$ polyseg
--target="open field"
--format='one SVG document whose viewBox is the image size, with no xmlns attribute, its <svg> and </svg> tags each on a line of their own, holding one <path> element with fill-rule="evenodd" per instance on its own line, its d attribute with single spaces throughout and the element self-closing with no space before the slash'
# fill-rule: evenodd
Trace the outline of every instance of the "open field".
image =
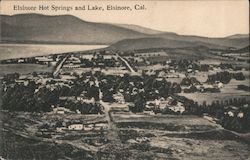
<svg viewBox="0 0 250 160">
<path fill-rule="evenodd" d="M 39 73 L 52 72 L 53 68 L 54 67 L 48 67 L 47 65 L 31 64 L 0 64 L 0 75 L 8 74 L 12 73 L 27 74 L 35 72 Z"/>
<path fill-rule="evenodd" d="M 246 91 L 239 90 L 238 91 L 237 86 L 241 84 L 246 85 L 248 86 L 250 82 L 249 83 L 249 79 L 247 79 L 243 81 L 239 81 L 232 79 L 229 83 L 222 88 L 220 93 L 179 93 L 179 95 L 184 96 L 197 102 L 200 104 L 202 104 L 205 100 L 207 104 L 211 104 L 213 101 L 220 100 L 218 101 L 224 100 L 228 100 L 231 98 L 244 98 L 249 99 L 250 95 L 250 93 Z"/>
<path fill-rule="evenodd" d="M 163 115 L 149 116 L 151 115 L 143 116 L 139 115 L 138 117 L 136 114 L 134 118 L 133 115 L 127 116 L 125 119 L 123 115 L 119 115 L 119 116 L 114 118 L 117 124 L 118 128 L 131 128 L 144 129 L 157 131 L 156 130 L 167 132 L 181 132 L 200 131 L 204 131 L 216 129 L 218 126 L 206 120 L 206 119 L 194 116 L 175 116 Z"/>
<path fill-rule="evenodd" d="M 178 95 L 184 96 L 189 99 L 191 99 L 193 100 L 199 104 L 202 104 L 205 100 L 207 104 L 211 104 L 213 101 L 220 100 L 218 101 L 224 100 L 222 101 L 228 100 L 232 98 L 249 98 L 250 94 L 249 92 L 242 91 L 238 91 L 235 93 L 181 93 Z"/>
<path fill-rule="evenodd" d="M 237 86 L 240 85 L 244 85 L 249 86 L 250 82 L 250 80 L 248 79 L 247 79 L 243 81 L 238 81 L 234 79 L 233 78 L 230 82 L 221 89 L 221 92 L 224 93 L 235 94 L 233 93 L 238 94 L 238 93 L 241 94 L 241 91 L 237 90 Z M 248 92 L 244 92 L 247 93 L 248 93 L 249 96 L 250 93 Z"/>
<path fill-rule="evenodd" d="M 201 117 L 186 115 L 178 115 L 180 116 L 172 115 L 148 115 L 143 113 L 139 114 L 131 114 L 129 111 L 128 113 L 118 112 L 113 115 L 114 121 L 119 124 L 120 123 L 128 123 L 133 122 L 134 124 L 139 123 L 150 123 L 154 124 L 179 125 L 198 125 L 200 124 L 209 126 L 213 128 L 217 126 L 216 124 L 212 123 Z"/>
<path fill-rule="evenodd" d="M 139 159 L 160 160 L 167 159 L 184 160 L 202 159 L 206 160 L 215 159 L 225 160 L 229 158 L 237 160 L 246 159 L 250 156 L 250 144 L 245 143 L 241 137 L 223 129 L 218 125 L 203 118 L 195 116 L 157 115 L 149 115 L 144 113 L 138 114 L 134 114 L 129 112 L 117 111 L 117 107 L 111 107 L 110 114 L 112 118 L 110 123 L 111 127 L 100 131 L 91 130 L 87 131 L 66 131 L 58 132 L 51 129 L 41 132 L 41 126 L 44 124 L 54 124 L 59 121 L 81 121 L 85 123 L 99 123 L 108 124 L 104 115 L 58 114 L 48 113 L 40 114 L 22 112 L 16 113 L 10 113 L 2 112 L 1 121 L 3 128 L 1 131 L 2 138 L 1 143 L 1 148 L 6 148 L 0 152 L 5 157 L 12 159 L 16 157 L 20 159 L 44 159 L 50 157 L 57 159 L 99 159 L 103 160 L 110 159 Z M 112 112 L 114 108 L 117 112 Z"/>
<path fill-rule="evenodd" d="M 105 69 L 97 68 L 62 68 L 61 74 L 62 72 L 62 74 L 66 73 L 70 73 L 73 72 L 79 74 L 80 76 L 80 74 L 92 71 L 100 71 L 105 74 L 108 75 L 121 75 L 126 73 L 130 73 L 129 72 L 125 67 L 106 67 Z"/>
<path fill-rule="evenodd" d="M 77 131 L 72 131 L 68 130 L 62 131 L 58 131 L 56 128 L 59 122 L 65 123 L 66 122 L 79 122 L 87 124 L 96 124 L 94 123 L 105 124 L 106 122 L 104 115 L 83 115 L 79 114 L 59 115 L 50 113 L 46 114 L 40 114 L 38 113 L 34 114 L 25 112 L 13 113 L 1 112 L 1 119 L 0 124 L 2 124 L 3 128 L 1 131 L 1 142 L 0 146 L 5 149 L 0 151 L 2 156 L 7 157 L 14 160 L 16 156 L 19 159 L 65 159 L 69 158 L 76 159 L 92 159 L 89 157 L 92 153 L 92 151 L 97 151 L 97 147 L 104 144 L 108 142 L 105 138 L 106 130 L 101 130 Z"/>
<path fill-rule="evenodd" d="M 156 115 L 150 115 L 142 114 L 136 115 L 129 113 L 124 113 L 120 112 L 113 115 L 118 129 L 119 137 L 123 144 L 127 145 L 135 153 L 144 152 L 145 159 L 184 159 L 188 160 L 199 159 L 208 159 L 206 160 L 215 159 L 225 160 L 229 158 L 231 159 L 241 159 L 248 158 L 250 149 L 248 144 L 245 144 L 241 138 L 228 131 L 226 131 L 219 126 L 201 117 L 193 116 Z M 141 156 L 137 154 L 139 158 Z"/>
<path fill-rule="evenodd" d="M 105 45 L 65 45 L 45 44 L 0 44 L 0 60 L 18 58 L 31 57 L 44 55 L 57 54 L 71 52 L 84 51 L 88 50 L 92 50 L 102 48 L 108 47 Z"/>
<path fill-rule="evenodd" d="M 240 62 L 236 60 L 232 60 L 228 59 L 218 56 L 215 56 L 201 60 L 200 61 L 201 64 L 207 64 L 214 65 L 218 65 L 222 63 L 229 63 L 233 65 L 234 66 L 239 66 L 247 68 L 249 67 L 249 64 L 245 62 Z"/>
</svg>

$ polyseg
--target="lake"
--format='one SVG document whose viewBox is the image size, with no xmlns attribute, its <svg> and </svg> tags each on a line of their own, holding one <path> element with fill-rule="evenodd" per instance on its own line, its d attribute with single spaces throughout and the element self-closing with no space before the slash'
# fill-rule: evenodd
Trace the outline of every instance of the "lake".
<svg viewBox="0 0 250 160">
<path fill-rule="evenodd" d="M 0 44 L 0 60 L 18 58 L 28 57 L 39 56 L 43 55 L 56 54 L 70 52 L 85 51 L 90 50 L 104 48 L 108 46 L 104 45 L 77 45 L 49 44 Z"/>
</svg>

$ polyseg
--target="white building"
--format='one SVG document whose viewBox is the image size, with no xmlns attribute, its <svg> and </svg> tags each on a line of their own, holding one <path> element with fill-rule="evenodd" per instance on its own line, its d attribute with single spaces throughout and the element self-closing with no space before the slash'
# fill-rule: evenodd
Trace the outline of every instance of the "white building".
<svg viewBox="0 0 250 160">
<path fill-rule="evenodd" d="M 68 128 L 64 127 L 57 127 L 56 130 L 58 132 L 62 132 Z"/>
<path fill-rule="evenodd" d="M 83 124 L 72 124 L 68 126 L 68 129 L 71 130 L 83 130 L 83 126 L 84 128 Z"/>
<path fill-rule="evenodd" d="M 53 112 L 59 114 L 63 114 L 72 112 L 68 109 L 63 107 L 55 107 L 57 108 L 53 108 Z"/>
<path fill-rule="evenodd" d="M 80 68 L 80 65 L 79 64 L 75 64 L 69 63 L 71 64 L 63 65 L 63 68 Z"/>
<path fill-rule="evenodd" d="M 167 55 L 166 52 L 162 51 L 158 52 L 154 52 L 142 53 L 135 53 L 135 56 L 142 57 L 153 57 L 162 56 L 166 56 Z"/>
<path fill-rule="evenodd" d="M 24 59 L 18 59 L 18 63 L 24 63 Z"/>
</svg>

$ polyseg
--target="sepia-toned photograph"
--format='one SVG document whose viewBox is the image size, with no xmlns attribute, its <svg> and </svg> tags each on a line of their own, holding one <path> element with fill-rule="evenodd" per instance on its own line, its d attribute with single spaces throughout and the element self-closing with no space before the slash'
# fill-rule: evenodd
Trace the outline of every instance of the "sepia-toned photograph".
<svg viewBox="0 0 250 160">
<path fill-rule="evenodd" d="M 250 160 L 250 66 L 249 21 L 249 2 L 245 0 L 222 0 L 218 1 L 208 0 L 165 0 L 105 0 L 99 1 L 91 0 L 1 0 L 0 5 L 0 155 L 0 160 Z"/>
</svg>

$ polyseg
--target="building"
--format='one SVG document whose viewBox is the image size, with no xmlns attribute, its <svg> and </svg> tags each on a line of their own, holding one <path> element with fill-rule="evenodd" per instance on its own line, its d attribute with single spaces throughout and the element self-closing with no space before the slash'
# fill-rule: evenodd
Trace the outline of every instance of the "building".
<svg viewBox="0 0 250 160">
<path fill-rule="evenodd" d="M 103 123 L 97 123 L 99 124 L 95 124 L 95 126 L 94 130 L 99 131 L 99 130 L 108 129 L 108 128 L 107 124 Z"/>
<path fill-rule="evenodd" d="M 224 84 L 222 82 L 218 81 L 216 81 L 214 85 L 214 87 L 219 88 L 223 88 L 224 86 Z"/>
<path fill-rule="evenodd" d="M 158 52 L 151 52 L 139 53 L 135 53 L 135 56 L 138 57 L 153 57 L 162 56 L 166 56 L 167 55 L 166 52 L 162 51 Z"/>
<path fill-rule="evenodd" d="M 92 124 L 88 124 L 90 125 L 84 125 L 83 128 L 85 131 L 89 131 L 94 129 L 94 125 Z"/>
<path fill-rule="evenodd" d="M 62 132 L 68 128 L 64 127 L 57 127 L 56 130 L 58 132 Z"/>
<path fill-rule="evenodd" d="M 52 58 L 48 58 L 48 57 L 42 56 L 43 57 L 38 57 L 34 58 L 39 62 L 37 63 L 47 65 L 52 62 L 53 62 L 53 59 Z"/>
<path fill-rule="evenodd" d="M 63 65 L 63 68 L 80 68 L 80 64 L 76 64 L 70 63 L 71 64 L 67 64 Z"/>
<path fill-rule="evenodd" d="M 183 104 L 184 103 L 178 102 L 177 101 L 177 105 L 175 105 L 168 107 L 168 108 L 174 112 L 179 113 L 183 113 L 185 110 L 185 108 Z"/>
<path fill-rule="evenodd" d="M 125 103 L 125 100 L 123 94 L 122 95 L 119 91 L 118 93 L 113 95 L 113 97 L 118 103 L 123 104 Z"/>
<path fill-rule="evenodd" d="M 22 85 L 26 86 L 30 83 L 29 82 L 28 80 L 19 79 L 14 81 L 18 84 L 24 84 Z"/>
<path fill-rule="evenodd" d="M 53 112 L 59 114 L 63 114 L 72 112 L 68 109 L 63 107 L 55 107 L 57 108 L 53 108 Z"/>
<path fill-rule="evenodd" d="M 83 130 L 84 126 L 83 124 L 72 124 L 68 126 L 68 130 Z"/>
<path fill-rule="evenodd" d="M 26 61 L 23 59 L 18 59 L 18 63 L 24 63 Z"/>
<path fill-rule="evenodd" d="M 81 62 L 81 60 L 79 58 L 72 56 L 68 58 L 67 63 L 80 64 Z"/>
</svg>

